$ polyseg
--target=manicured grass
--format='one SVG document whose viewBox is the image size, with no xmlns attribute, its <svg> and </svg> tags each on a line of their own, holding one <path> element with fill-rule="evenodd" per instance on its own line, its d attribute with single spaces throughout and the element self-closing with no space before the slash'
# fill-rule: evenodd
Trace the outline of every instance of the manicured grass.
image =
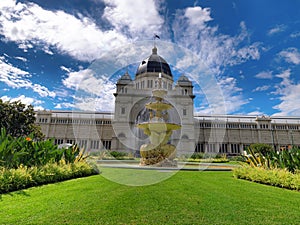
<svg viewBox="0 0 300 225">
<path fill-rule="evenodd" d="M 150 186 L 127 186 L 112 182 L 104 178 L 105 173 L 118 174 L 121 169 L 107 169 L 103 174 L 54 184 L 47 185 L 9 194 L 2 195 L 0 202 L 0 224 L 290 224 L 299 224 L 300 218 L 299 208 L 300 202 L 300 192 L 292 191 L 236 179 L 232 177 L 232 172 L 179 172 L 165 181 Z M 132 170 L 127 170 L 128 174 L 133 173 Z M 147 170 L 147 174 L 152 172 Z M 164 172 L 155 172 L 158 174 Z"/>
</svg>

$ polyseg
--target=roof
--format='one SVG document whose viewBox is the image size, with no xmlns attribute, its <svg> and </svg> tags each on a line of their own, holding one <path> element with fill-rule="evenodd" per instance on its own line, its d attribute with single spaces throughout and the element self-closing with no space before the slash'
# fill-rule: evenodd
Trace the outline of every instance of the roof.
<svg viewBox="0 0 300 225">
<path fill-rule="evenodd" d="M 189 77 L 186 77 L 186 76 L 182 74 L 178 79 L 177 83 L 181 86 L 192 86 L 192 82 L 187 78 Z"/>
<path fill-rule="evenodd" d="M 117 82 L 117 84 L 127 84 L 131 82 L 132 80 L 130 76 L 126 70 L 126 73 L 123 75 L 121 77 Z"/>
<path fill-rule="evenodd" d="M 136 72 L 136 76 L 143 74 L 148 72 L 163 73 L 172 77 L 174 75 L 172 75 L 170 67 L 166 61 L 166 60 L 157 54 L 157 49 L 155 46 L 152 50 L 152 54 L 147 58 L 142 61 L 139 66 Z"/>
</svg>

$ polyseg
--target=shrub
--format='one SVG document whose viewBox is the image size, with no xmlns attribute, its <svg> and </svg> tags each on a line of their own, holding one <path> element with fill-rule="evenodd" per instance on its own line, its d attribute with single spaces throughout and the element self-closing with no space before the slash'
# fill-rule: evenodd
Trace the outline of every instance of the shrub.
<svg viewBox="0 0 300 225">
<path fill-rule="evenodd" d="M 192 156 L 189 157 L 192 159 L 200 159 L 204 158 L 204 153 L 199 152 L 195 152 L 195 154 L 194 152 Z"/>
<path fill-rule="evenodd" d="M 294 173 L 295 171 L 300 170 L 300 149 L 295 147 L 291 149 L 279 151 L 278 152 L 272 151 L 267 152 L 269 153 L 263 153 L 256 151 L 252 147 L 248 148 L 246 154 L 244 154 L 246 161 L 250 166 L 255 167 L 262 167 L 267 169 L 271 169 L 276 168 L 286 169 L 289 171 Z"/>
<path fill-rule="evenodd" d="M 248 147 L 255 153 L 260 153 L 264 156 L 268 156 L 270 154 L 274 152 L 274 148 L 271 146 L 267 144 L 261 143 L 254 143 L 256 144 L 252 144 Z"/>
<path fill-rule="evenodd" d="M 233 173 L 236 178 L 249 180 L 251 181 L 260 183 L 274 186 L 279 187 L 296 190 L 300 190 L 300 174 L 299 172 L 295 173 L 292 173 L 284 169 L 267 169 L 260 167 L 256 167 L 245 166 L 234 169 Z"/>
<path fill-rule="evenodd" d="M 50 163 L 40 167 L 31 167 L 21 166 L 15 169 L 0 168 L 0 194 L 18 190 L 34 186 L 66 180 L 74 178 L 82 177 L 97 174 L 99 173 L 97 167 L 91 165 L 84 161 L 66 164 L 66 163 L 62 161 L 59 163 Z"/>
<path fill-rule="evenodd" d="M 244 157 L 240 155 L 236 156 L 232 156 L 228 157 L 229 161 L 236 161 L 241 162 L 245 162 L 245 157 Z"/>
<path fill-rule="evenodd" d="M 116 158 L 120 158 L 128 155 L 127 154 L 126 152 L 114 151 L 110 151 L 109 153 L 112 157 Z"/>
<path fill-rule="evenodd" d="M 67 148 L 62 148 L 60 149 L 57 145 L 53 144 L 53 140 L 35 141 L 33 135 L 30 135 L 26 137 L 20 137 L 16 138 L 6 133 L 5 129 L 1 127 L 0 142 L 0 166 L 8 168 L 17 168 L 21 165 L 30 167 L 33 166 L 42 166 L 47 164 L 56 162 L 57 163 L 63 159 L 67 163 L 73 163 L 76 161 L 80 161 L 84 160 L 89 156 L 85 154 L 84 149 L 80 149 L 77 145 L 73 145 Z"/>
<path fill-rule="evenodd" d="M 106 160 L 133 160 L 135 159 L 132 153 L 128 153 L 123 151 L 104 151 L 99 154 L 99 159 Z"/>
</svg>

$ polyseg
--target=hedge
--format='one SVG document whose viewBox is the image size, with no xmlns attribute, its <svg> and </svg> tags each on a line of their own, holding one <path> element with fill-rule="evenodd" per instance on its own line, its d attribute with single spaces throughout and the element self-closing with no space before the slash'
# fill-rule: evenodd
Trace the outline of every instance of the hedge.
<svg viewBox="0 0 300 225">
<path fill-rule="evenodd" d="M 233 173 L 235 178 L 243 179 L 259 183 L 264 184 L 270 185 L 278 187 L 285 188 L 293 190 L 300 190 L 300 170 L 295 173 L 289 172 L 288 170 L 284 169 L 266 169 L 261 167 L 257 167 L 243 166 L 244 167 L 239 167 L 235 169 L 234 169 Z"/>
<path fill-rule="evenodd" d="M 21 166 L 17 169 L 0 167 L 0 194 L 6 193 L 27 188 L 29 187 L 61 181 L 70 179 L 98 174 L 99 172 L 96 166 L 92 166 L 84 161 L 73 163 L 66 164 L 62 162 L 60 163 L 49 163 L 43 166 L 38 167 L 36 166 L 33 167 Z"/>
</svg>

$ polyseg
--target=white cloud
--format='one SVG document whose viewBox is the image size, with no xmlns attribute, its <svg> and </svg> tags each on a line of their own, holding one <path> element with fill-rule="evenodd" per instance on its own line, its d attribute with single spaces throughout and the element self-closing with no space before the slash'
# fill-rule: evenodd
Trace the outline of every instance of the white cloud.
<svg viewBox="0 0 300 225">
<path fill-rule="evenodd" d="M 48 88 L 39 84 L 33 84 L 32 86 L 32 90 L 37 93 L 42 97 L 49 97 L 47 96 L 54 98 L 55 98 L 56 94 L 55 92 L 51 91 L 48 90 Z"/>
<path fill-rule="evenodd" d="M 293 83 L 290 79 L 291 71 L 287 70 L 275 76 L 282 79 L 281 83 L 277 86 L 276 85 L 277 90 L 272 94 L 276 94 L 280 96 L 279 98 L 281 102 L 273 107 L 275 109 L 279 110 L 279 112 L 273 115 L 280 116 L 299 116 L 300 112 L 300 85 L 298 82 L 297 84 Z"/>
<path fill-rule="evenodd" d="M 240 31 L 237 35 L 233 36 L 226 35 L 219 32 L 218 27 L 209 26 L 208 22 L 212 20 L 209 8 L 201 8 L 197 6 L 195 7 L 190 7 L 183 10 L 178 10 L 175 16 L 174 22 L 172 26 L 174 33 L 175 42 L 191 50 L 196 56 L 189 59 L 185 58 L 183 62 L 176 66 L 182 66 L 183 63 L 192 63 L 189 65 L 185 65 L 184 67 L 195 67 L 193 71 L 205 71 L 216 78 L 221 93 L 224 95 L 217 100 L 212 96 L 216 93 L 209 93 L 210 86 L 205 87 L 203 80 L 207 83 L 205 76 L 200 75 L 195 79 L 202 83 L 201 86 L 204 90 L 207 99 L 209 103 L 215 102 L 214 106 L 209 109 L 205 109 L 206 112 L 220 108 L 216 111 L 221 111 L 220 107 L 224 109 L 225 106 L 227 113 L 237 112 L 243 105 L 248 103 L 248 100 L 243 98 L 241 89 L 239 88 L 235 78 L 224 76 L 224 68 L 231 66 L 237 65 L 250 60 L 258 60 L 260 57 L 260 43 L 249 43 L 250 36 L 244 22 L 240 22 Z M 194 65 L 195 57 L 198 61 L 197 66 Z M 220 105 L 217 104 L 218 101 Z"/>
<path fill-rule="evenodd" d="M 202 8 L 198 6 L 194 6 L 196 7 L 190 7 L 186 8 L 184 15 L 189 21 L 190 25 L 193 25 L 198 27 L 198 29 L 201 28 L 205 27 L 205 23 L 206 23 L 212 20 L 211 16 L 210 15 L 210 8 Z"/>
<path fill-rule="evenodd" d="M 281 103 L 273 107 L 275 109 L 279 110 L 279 112 L 273 115 L 279 116 L 277 115 L 284 116 L 299 116 L 300 114 L 300 84 L 294 84 L 296 85 L 291 85 L 282 90 L 281 89 L 282 96 L 280 97 Z"/>
<path fill-rule="evenodd" d="M 300 31 L 296 31 L 298 32 L 292 32 L 294 33 L 290 34 L 290 37 L 295 38 L 296 38 L 300 37 Z"/>
<path fill-rule="evenodd" d="M 13 41 L 19 44 L 19 47 L 25 50 L 34 46 L 40 46 L 42 50 L 49 54 L 54 54 L 50 49 L 55 48 L 76 58 L 76 59 L 89 61 L 98 57 L 106 50 L 118 47 L 127 42 L 127 38 L 123 35 L 115 30 L 110 30 L 104 31 L 100 30 L 92 20 L 86 17 L 83 17 L 79 19 L 74 16 L 59 10 L 55 11 L 46 10 L 34 3 L 23 3 L 12 0 L 1 1 L 0 10 L 1 10 L 0 19 L 0 33 L 9 41 Z"/>
<path fill-rule="evenodd" d="M 206 63 L 207 67 L 211 69 L 217 75 L 221 74 L 224 67 L 240 64 L 249 60 L 256 60 L 260 58 L 260 43 L 255 43 L 249 44 L 249 35 L 244 21 L 240 23 L 240 32 L 235 36 L 226 35 L 219 33 L 218 28 L 210 26 L 206 23 L 211 20 L 209 8 L 204 8 L 205 16 L 197 18 L 199 20 L 192 20 L 186 17 L 187 9 L 177 11 L 174 22 L 172 26 L 174 33 L 174 38 L 177 43 L 191 50 L 200 57 L 201 61 Z M 193 7 L 194 11 L 199 11 L 199 7 Z M 196 21 L 201 24 L 195 25 Z"/>
<path fill-rule="evenodd" d="M 279 53 L 279 56 L 285 59 L 286 62 L 298 65 L 299 63 L 300 65 L 300 54 L 297 48 L 289 48 L 285 50 L 284 50 Z"/>
<path fill-rule="evenodd" d="M 290 80 L 291 70 L 289 69 L 284 71 L 280 74 L 274 75 L 277 77 L 282 79 L 281 83 L 280 84 L 281 87 L 286 88 L 290 86 L 291 84 L 292 86 L 292 82 Z"/>
<path fill-rule="evenodd" d="M 76 90 L 76 94 L 74 98 L 74 107 L 83 110 L 112 111 L 114 107 L 114 97 L 113 93 L 115 93 L 115 84 L 106 77 L 102 76 L 96 78 L 93 70 L 89 69 L 85 69 L 80 71 L 72 72 L 68 73 L 68 77 L 63 80 L 63 84 L 68 88 Z"/>
<path fill-rule="evenodd" d="M 107 19 L 114 27 L 118 32 L 127 34 L 134 38 L 141 37 L 145 38 L 146 37 L 151 38 L 154 33 L 159 33 L 161 30 L 164 22 L 163 18 L 159 14 L 157 6 L 154 0 L 117 0 L 103 0 L 106 5 L 104 11 L 103 18 Z"/>
<path fill-rule="evenodd" d="M 71 69 L 64 66 L 60 66 L 60 69 L 69 73 L 71 72 Z"/>
<path fill-rule="evenodd" d="M 246 115 L 254 116 L 257 116 L 264 115 L 264 113 L 258 110 L 250 112 Z"/>
<path fill-rule="evenodd" d="M 272 35 L 283 32 L 286 30 L 286 26 L 284 25 L 278 25 L 272 28 L 268 31 L 268 35 Z"/>
<path fill-rule="evenodd" d="M 241 96 L 242 89 L 238 87 L 236 83 L 238 81 L 232 77 L 224 77 L 216 83 L 210 82 L 206 85 L 202 85 L 201 88 L 203 91 L 204 97 L 203 101 L 200 101 L 201 106 L 195 106 L 195 111 L 199 113 L 212 114 L 228 114 L 236 112 L 240 110 L 243 105 L 249 103 L 249 100 L 244 99 L 242 95 Z"/>
<path fill-rule="evenodd" d="M 85 111 L 96 111 L 109 112 L 113 112 L 114 108 L 114 101 L 111 101 L 111 99 L 106 99 L 102 97 L 97 98 L 93 97 L 89 97 L 85 96 L 86 97 L 80 97 L 76 96 L 74 99 L 74 108 Z"/>
<path fill-rule="evenodd" d="M 4 57 L 0 57 L 0 82 L 4 82 L 7 86 L 18 89 L 22 88 L 31 89 L 42 97 L 46 97 L 49 96 L 54 98 L 56 96 L 55 92 L 49 91 L 47 87 L 42 86 L 39 84 L 35 84 L 31 82 L 29 78 L 32 76 L 26 71 L 20 69 L 14 66 L 7 62 L 6 62 Z"/>
<path fill-rule="evenodd" d="M 264 86 L 259 86 L 252 90 L 252 92 L 266 91 L 267 90 L 272 86 L 269 85 L 262 85 Z"/>
<path fill-rule="evenodd" d="M 264 71 L 262 72 L 261 72 L 255 75 L 256 78 L 263 79 L 272 79 L 273 77 L 272 72 L 270 71 Z"/>
<path fill-rule="evenodd" d="M 76 106 L 72 103 L 65 102 L 61 103 L 56 104 L 54 108 L 57 109 L 64 109 L 69 108 L 67 109 L 72 108 L 74 108 Z"/>
<path fill-rule="evenodd" d="M 9 101 L 11 102 L 20 101 L 24 104 L 27 105 L 33 105 L 34 109 L 37 110 L 41 110 L 45 109 L 41 106 L 39 105 L 43 103 L 41 100 L 38 100 L 34 98 L 23 96 L 25 95 L 21 95 L 19 96 L 15 98 L 14 98 L 7 96 L 3 96 L 0 98 L 4 101 Z"/>
<path fill-rule="evenodd" d="M 23 57 L 18 56 L 14 58 L 22 61 L 24 62 L 27 62 L 27 59 Z"/>
<path fill-rule="evenodd" d="M 27 80 L 27 78 L 29 75 L 29 73 L 13 66 L 10 64 L 6 62 L 4 57 L 0 57 L 0 81 L 5 83 L 10 87 L 16 88 L 25 87 L 30 87 L 31 83 Z"/>
<path fill-rule="evenodd" d="M 228 78 L 224 78 L 218 82 L 222 91 L 225 102 L 226 112 L 229 113 L 237 112 L 241 107 L 249 102 L 248 100 L 242 98 L 244 97 L 240 94 L 242 91 L 242 89 L 238 87 L 237 86 L 237 81 L 235 78 L 231 77 L 226 77 Z"/>
</svg>

